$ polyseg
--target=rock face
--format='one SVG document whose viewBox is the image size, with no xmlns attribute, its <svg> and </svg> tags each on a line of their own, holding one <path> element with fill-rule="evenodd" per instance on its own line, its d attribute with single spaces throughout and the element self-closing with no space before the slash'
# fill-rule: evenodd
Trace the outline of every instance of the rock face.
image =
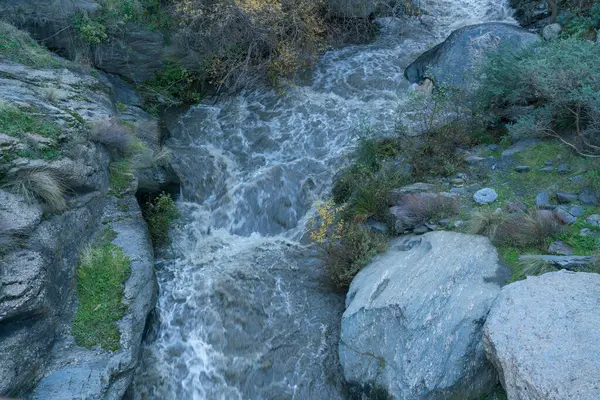
<svg viewBox="0 0 600 400">
<path fill-rule="evenodd" d="M 509 399 L 547 400 L 578 399 L 600 399 L 600 368 L 598 331 L 600 333 L 600 317 L 597 310 L 600 300 L 600 275 L 591 273 L 569 272 L 563 270 L 513 283 L 503 288 L 489 314 L 484 327 L 484 342 L 487 355 L 498 371 Z"/>
<path fill-rule="evenodd" d="M 426 78 L 430 79 L 438 86 L 451 86 L 463 89 L 472 89 L 477 79 L 474 69 L 483 58 L 486 52 L 502 46 L 508 46 L 518 49 L 539 41 L 539 37 L 517 26 L 503 23 L 485 23 L 465 27 L 452 32 L 446 40 L 421 55 L 405 69 L 404 75 L 412 83 L 420 83 Z"/>
<path fill-rule="evenodd" d="M 485 357 L 482 340 L 482 328 L 488 311 L 509 273 L 499 262 L 497 252 L 487 238 L 449 232 L 433 232 L 416 238 L 395 240 L 391 244 L 389 250 L 361 271 L 352 282 L 346 301 L 346 310 L 343 315 L 339 349 L 340 361 L 347 381 L 359 391 L 384 391 L 395 399 L 420 399 L 477 398 L 495 385 L 497 381 L 496 373 Z"/>
<path fill-rule="evenodd" d="M 518 21 L 520 25 L 525 27 L 538 26 L 544 20 L 550 16 L 550 12 L 546 0 L 510 0 L 510 5 L 514 12 L 514 18 Z"/>
</svg>

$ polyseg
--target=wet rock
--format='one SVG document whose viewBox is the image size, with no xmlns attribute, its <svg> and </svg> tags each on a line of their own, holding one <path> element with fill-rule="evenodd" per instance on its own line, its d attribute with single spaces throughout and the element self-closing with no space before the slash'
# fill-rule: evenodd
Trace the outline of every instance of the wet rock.
<svg viewBox="0 0 600 400">
<path fill-rule="evenodd" d="M 421 55 L 405 69 L 404 75 L 412 83 L 420 83 L 426 78 L 433 80 L 436 85 L 459 87 L 463 89 L 472 89 L 475 84 L 477 77 L 473 69 L 474 65 L 481 59 L 487 50 L 496 48 L 500 45 L 509 46 L 515 50 L 540 40 L 538 36 L 514 25 L 499 23 L 483 23 L 485 24 L 472 25 L 453 31 L 446 40 Z"/>
<path fill-rule="evenodd" d="M 487 317 L 484 328 L 484 343 L 487 356 L 496 368 L 509 399 L 529 399 L 533 400 L 564 399 L 600 399 L 600 386 L 597 379 L 600 374 L 600 343 L 596 333 L 600 331 L 600 315 L 597 308 L 600 303 L 600 274 L 560 271 L 533 277 L 504 286 Z"/>
<path fill-rule="evenodd" d="M 542 31 L 542 36 L 543 34 L 544 39 L 549 41 L 558 39 L 562 30 L 562 29 L 561 25 L 557 23 L 553 23 L 544 27 Z"/>
<path fill-rule="evenodd" d="M 486 237 L 439 231 L 419 236 L 420 241 L 405 251 L 402 238 L 392 242 L 388 251 L 362 270 L 353 281 L 346 299 L 346 310 L 342 318 L 341 338 L 339 348 L 340 361 L 347 381 L 365 390 L 371 385 L 383 388 L 392 398 L 405 399 L 438 398 L 478 398 L 494 386 L 497 378 L 485 357 L 482 342 L 482 322 L 509 272 L 499 262 L 497 252 Z"/>
<path fill-rule="evenodd" d="M 24 235 L 30 233 L 41 221 L 43 210 L 40 204 L 34 203 L 28 203 L 23 197 L 0 189 L 0 234 L 11 235 Z"/>
<path fill-rule="evenodd" d="M 561 206 L 562 207 L 556 207 L 553 212 L 554 215 L 561 223 L 566 224 L 572 224 L 576 222 L 577 218 L 569 213 L 566 208 Z"/>
<path fill-rule="evenodd" d="M 569 213 L 575 217 L 580 217 L 584 215 L 585 211 L 582 207 L 576 206 L 574 206 L 569 209 Z"/>
<path fill-rule="evenodd" d="M 474 193 L 473 197 L 475 202 L 479 204 L 488 204 L 494 202 L 498 197 L 498 195 L 494 189 L 488 188 L 483 188 Z"/>
<path fill-rule="evenodd" d="M 573 249 L 566 245 L 564 242 L 560 241 L 555 241 L 550 244 L 548 248 L 548 252 L 553 254 L 562 255 L 566 255 L 568 256 L 573 254 Z"/>
<path fill-rule="evenodd" d="M 597 261 L 595 257 L 589 256 L 574 256 L 570 255 L 566 256 L 544 255 L 521 255 L 518 259 L 524 261 L 533 260 L 537 259 L 551 264 L 557 268 L 561 268 L 573 271 L 578 271 L 594 265 L 596 261 Z"/>
<path fill-rule="evenodd" d="M 581 204 L 584 205 L 589 206 L 593 206 L 598 205 L 598 194 L 595 192 L 589 189 L 585 189 L 580 193 L 578 197 Z"/>
<path fill-rule="evenodd" d="M 557 192 L 556 194 L 556 198 L 560 204 L 567 204 L 577 200 L 579 196 L 575 193 L 565 192 Z"/>
<path fill-rule="evenodd" d="M 600 228 L 600 214 L 593 214 L 586 218 L 586 223 L 587 223 L 595 227 L 596 227 Z"/>
<path fill-rule="evenodd" d="M 528 149 L 533 146 L 540 142 L 539 140 L 534 138 L 524 139 L 520 140 L 512 145 L 507 149 L 502 152 L 502 157 L 506 157 L 511 156 Z"/>
<path fill-rule="evenodd" d="M 517 166 L 513 169 L 517 172 L 520 173 L 528 172 L 532 169 L 531 168 L 530 166 L 522 165 L 521 166 Z"/>
</svg>

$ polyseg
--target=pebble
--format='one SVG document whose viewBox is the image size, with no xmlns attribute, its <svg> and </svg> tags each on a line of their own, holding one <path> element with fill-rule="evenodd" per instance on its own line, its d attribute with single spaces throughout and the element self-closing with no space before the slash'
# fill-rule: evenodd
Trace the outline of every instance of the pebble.
<svg viewBox="0 0 600 400">
<path fill-rule="evenodd" d="M 545 172 L 554 172 L 554 167 L 550 166 L 546 166 L 548 167 L 544 167 L 540 169 L 540 171 Z"/>
<path fill-rule="evenodd" d="M 530 171 L 531 167 L 526 165 L 515 166 L 514 170 L 519 173 L 528 172 Z"/>
<path fill-rule="evenodd" d="M 553 162 L 549 160 L 548 160 L 543 163 L 547 166 L 552 166 L 553 164 Z"/>
<path fill-rule="evenodd" d="M 583 190 L 579 195 L 579 200 L 582 205 L 586 205 L 590 206 L 597 205 L 598 203 L 598 198 L 597 194 L 590 190 Z"/>
<path fill-rule="evenodd" d="M 561 174 L 566 174 L 569 170 L 570 168 L 568 164 L 563 163 L 558 166 L 558 173 Z"/>
<path fill-rule="evenodd" d="M 579 196 L 575 193 L 565 192 L 558 192 L 557 194 L 556 192 L 556 197 L 559 203 L 563 204 L 567 204 L 577 200 Z"/>
<path fill-rule="evenodd" d="M 572 224 L 576 222 L 577 218 L 572 215 L 563 207 L 558 207 L 554 210 L 554 214 L 558 220 L 562 222 L 564 224 Z"/>
<path fill-rule="evenodd" d="M 584 178 L 580 175 L 578 175 L 573 177 L 567 178 L 572 182 L 583 182 L 584 180 Z"/>
<path fill-rule="evenodd" d="M 451 180 L 451 183 L 456 186 L 460 186 L 464 185 L 464 180 L 460 178 L 455 178 Z"/>
<path fill-rule="evenodd" d="M 536 206 L 542 208 L 549 207 L 550 205 L 550 196 L 548 192 L 546 191 L 542 191 L 537 195 L 535 200 L 536 202 Z"/>
<path fill-rule="evenodd" d="M 600 228 L 600 214 L 594 214 L 586 218 L 586 223 L 587 223 L 595 227 L 596 227 Z"/>
<path fill-rule="evenodd" d="M 548 252 L 559 255 L 572 255 L 573 253 L 573 249 L 572 249 L 563 242 L 561 241 L 555 241 L 550 244 L 548 248 Z"/>
<path fill-rule="evenodd" d="M 488 204 L 494 202 L 498 197 L 498 195 L 494 189 L 488 188 L 483 188 L 474 193 L 473 197 L 475 202 L 479 204 Z"/>
<path fill-rule="evenodd" d="M 582 207 L 576 206 L 574 206 L 570 208 L 569 213 L 574 216 L 576 217 L 580 217 L 584 215 L 585 211 Z"/>
</svg>

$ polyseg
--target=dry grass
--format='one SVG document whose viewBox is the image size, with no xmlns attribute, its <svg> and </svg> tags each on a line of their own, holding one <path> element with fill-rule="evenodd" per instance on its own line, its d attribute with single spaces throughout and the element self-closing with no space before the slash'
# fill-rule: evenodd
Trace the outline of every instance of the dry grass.
<svg viewBox="0 0 600 400">
<path fill-rule="evenodd" d="M 130 149 L 133 143 L 133 138 L 125 126 L 114 120 L 107 120 L 93 126 L 89 138 L 91 141 L 105 145 L 111 152 L 119 156 L 124 156 Z"/>
<path fill-rule="evenodd" d="M 548 272 L 553 272 L 558 270 L 554 264 L 545 260 L 539 258 L 534 255 L 524 255 L 520 257 L 518 262 L 521 268 L 523 276 L 536 276 L 541 275 Z"/>
<path fill-rule="evenodd" d="M 445 196 L 438 194 L 409 194 L 402 197 L 399 205 L 394 214 L 396 218 L 396 227 L 397 232 L 401 233 L 431 220 L 441 219 L 458 215 L 460 212 L 460 204 L 457 198 Z"/>
<path fill-rule="evenodd" d="M 21 170 L 14 174 L 7 175 L 4 187 L 15 193 L 22 195 L 28 202 L 33 202 L 39 199 L 55 211 L 59 211 L 66 208 L 66 204 L 64 195 L 68 188 L 63 180 L 51 171 L 43 168 L 34 168 L 36 169 Z"/>
</svg>

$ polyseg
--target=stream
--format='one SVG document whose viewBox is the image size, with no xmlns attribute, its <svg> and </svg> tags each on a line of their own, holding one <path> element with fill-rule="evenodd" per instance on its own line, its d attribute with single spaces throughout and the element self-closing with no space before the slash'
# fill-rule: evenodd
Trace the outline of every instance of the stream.
<svg viewBox="0 0 600 400">
<path fill-rule="evenodd" d="M 234 97 L 217 101 L 209 99 L 194 107 L 169 127 L 173 135 L 167 144 L 174 155 L 173 165 L 182 180 L 180 207 L 183 222 L 172 232 L 173 248 L 165 258 L 157 260 L 159 295 L 155 321 L 146 343 L 132 389 L 134 399 L 346 399 L 343 377 L 337 356 L 339 325 L 344 308 L 344 296 L 331 290 L 324 277 L 325 267 L 316 250 L 306 242 L 305 230 L 314 202 L 326 196 L 335 173 L 343 166 L 366 125 L 379 135 L 393 134 L 398 109 L 408 98 L 409 84 L 403 77 L 403 69 L 425 50 L 443 40 L 453 30 L 466 25 L 488 21 L 513 21 L 504 0 L 423 0 L 420 5 L 432 15 L 402 21 L 395 19 L 380 19 L 381 34 L 374 43 L 346 47 L 327 52 L 301 82 L 281 93 L 268 88 L 250 88 Z"/>
</svg>

